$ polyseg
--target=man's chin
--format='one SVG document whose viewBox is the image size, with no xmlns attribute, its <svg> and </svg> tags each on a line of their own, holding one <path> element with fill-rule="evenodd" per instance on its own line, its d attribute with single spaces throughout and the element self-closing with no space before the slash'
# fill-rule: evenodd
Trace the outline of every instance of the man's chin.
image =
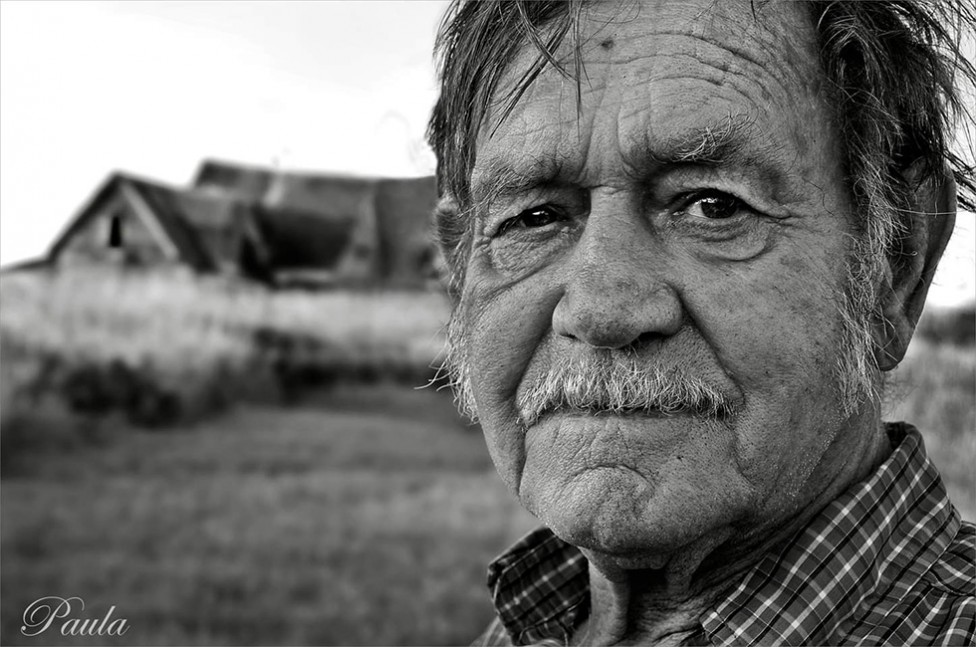
<svg viewBox="0 0 976 647">
<path fill-rule="evenodd" d="M 665 529 L 660 527 L 652 529 L 646 527 L 642 519 L 620 520 L 608 523 L 599 519 L 567 518 L 558 513 L 546 516 L 545 523 L 560 539 L 583 550 L 589 559 L 616 566 L 622 569 L 651 569 L 662 568 L 673 554 L 689 543 L 689 539 L 680 528 Z M 692 537 L 691 542 L 698 537 Z"/>
<path fill-rule="evenodd" d="M 701 531 L 698 525 L 699 519 L 691 520 L 680 510 L 667 512 L 668 502 L 657 501 L 653 486 L 632 471 L 615 468 L 598 468 L 589 470 L 562 484 L 560 488 L 524 491 L 523 504 L 560 538 L 570 544 L 613 560 L 626 568 L 653 568 L 674 551 L 698 537 Z"/>
</svg>

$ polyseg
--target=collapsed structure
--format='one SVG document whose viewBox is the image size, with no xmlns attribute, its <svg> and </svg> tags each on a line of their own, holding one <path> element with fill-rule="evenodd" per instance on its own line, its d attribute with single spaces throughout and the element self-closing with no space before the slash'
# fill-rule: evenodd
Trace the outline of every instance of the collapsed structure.
<svg viewBox="0 0 976 647">
<path fill-rule="evenodd" d="M 273 285 L 422 287 L 438 277 L 438 258 L 430 227 L 437 195 L 434 177 L 392 179 L 286 172 L 214 161 L 203 162 L 191 187 L 175 188 L 120 172 L 110 175 L 52 244 L 47 261 L 56 266 L 84 263 L 114 263 L 137 266 L 183 266 L 193 271 L 231 274 Z"/>
</svg>

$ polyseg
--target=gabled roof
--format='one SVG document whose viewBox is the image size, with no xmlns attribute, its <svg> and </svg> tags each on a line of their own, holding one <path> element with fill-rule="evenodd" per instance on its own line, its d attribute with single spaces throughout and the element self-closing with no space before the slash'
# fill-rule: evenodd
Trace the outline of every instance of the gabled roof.
<svg viewBox="0 0 976 647">
<path fill-rule="evenodd" d="M 186 215 L 185 203 L 178 190 L 158 184 L 123 176 L 121 182 L 132 189 L 145 204 L 164 230 L 177 249 L 182 260 L 198 270 L 212 270 L 216 268 L 215 260 L 189 225 L 184 219 Z"/>
<path fill-rule="evenodd" d="M 216 268 L 216 260 L 197 235 L 193 228 L 224 228 L 230 226 L 242 206 L 231 199 L 178 189 L 124 173 L 113 173 L 96 191 L 92 197 L 68 224 L 51 246 L 48 258 L 55 258 L 74 235 L 114 196 L 119 195 L 160 239 L 160 244 L 182 261 L 199 270 L 211 270 Z"/>
</svg>

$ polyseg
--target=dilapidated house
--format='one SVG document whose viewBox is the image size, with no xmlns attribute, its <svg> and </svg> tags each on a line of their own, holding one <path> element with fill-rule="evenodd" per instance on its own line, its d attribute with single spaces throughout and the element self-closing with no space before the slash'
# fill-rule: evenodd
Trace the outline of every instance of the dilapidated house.
<svg viewBox="0 0 976 647">
<path fill-rule="evenodd" d="M 191 187 L 179 189 L 118 172 L 107 179 L 54 242 L 48 258 L 53 265 L 108 262 L 145 266 L 167 264 L 184 266 L 195 271 L 234 274 L 278 285 L 367 285 L 396 287 L 423 286 L 437 276 L 437 260 L 429 227 L 437 193 L 433 177 L 398 179 L 353 177 L 305 173 L 287 173 L 208 160 L 201 166 Z"/>
</svg>

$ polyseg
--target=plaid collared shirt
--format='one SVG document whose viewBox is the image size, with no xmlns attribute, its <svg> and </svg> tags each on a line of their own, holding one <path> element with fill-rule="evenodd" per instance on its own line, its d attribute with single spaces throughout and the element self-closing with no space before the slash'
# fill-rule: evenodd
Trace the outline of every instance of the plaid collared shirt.
<svg viewBox="0 0 976 647">
<path fill-rule="evenodd" d="M 888 424 L 888 432 L 897 449 L 872 477 L 856 485 L 830 504 L 790 541 L 758 562 L 724 599 L 702 616 L 700 628 L 689 639 L 689 644 L 742 645 L 976 645 L 976 527 L 963 521 L 948 499 L 939 474 L 927 457 L 919 431 L 904 423 Z M 498 615 L 475 645 L 565 644 L 589 611 L 588 565 L 581 552 L 542 527 L 523 538 L 489 567 L 489 585 Z"/>
</svg>

